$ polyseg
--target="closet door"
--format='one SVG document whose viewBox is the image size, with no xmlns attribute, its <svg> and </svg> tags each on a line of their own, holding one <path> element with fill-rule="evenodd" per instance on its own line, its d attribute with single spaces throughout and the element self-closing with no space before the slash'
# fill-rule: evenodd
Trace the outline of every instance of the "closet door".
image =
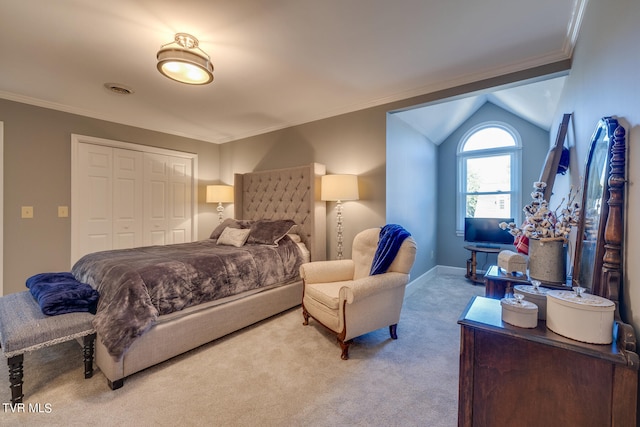
<svg viewBox="0 0 640 427">
<path fill-rule="evenodd" d="M 168 205 L 169 171 L 169 157 L 164 155 L 144 153 L 144 203 L 143 240 L 145 246 L 154 245 L 164 245 L 168 243 L 167 238 L 167 232 L 169 223 L 167 215 Z"/>
<path fill-rule="evenodd" d="M 193 240 L 192 231 L 192 193 L 191 189 L 192 181 L 192 163 L 191 159 L 175 157 L 171 157 L 169 167 L 170 176 L 169 177 L 169 238 L 171 243 L 185 243 Z"/>
<path fill-rule="evenodd" d="M 80 255 L 112 248 L 113 218 L 112 188 L 113 174 L 113 148 L 90 144 L 80 144 L 78 151 L 79 160 L 78 164 L 79 174 L 82 178 L 78 180 L 78 195 L 81 202 L 76 207 L 75 214 L 78 218 L 79 235 L 78 250 Z"/>
<path fill-rule="evenodd" d="M 192 202 L 192 164 L 191 159 L 158 154 L 144 153 L 144 160 L 144 245 L 161 245 L 188 242 L 192 240 L 191 208 Z"/>
<path fill-rule="evenodd" d="M 79 135 L 72 135 L 71 265 L 85 254 L 105 250 L 188 242 L 192 241 L 197 234 L 197 223 L 192 219 L 197 213 L 197 155 L 193 154 Z"/>
<path fill-rule="evenodd" d="M 122 249 L 143 246 L 143 153 L 136 151 L 114 148 L 113 153 L 114 172 L 113 185 L 113 249 Z"/>
</svg>

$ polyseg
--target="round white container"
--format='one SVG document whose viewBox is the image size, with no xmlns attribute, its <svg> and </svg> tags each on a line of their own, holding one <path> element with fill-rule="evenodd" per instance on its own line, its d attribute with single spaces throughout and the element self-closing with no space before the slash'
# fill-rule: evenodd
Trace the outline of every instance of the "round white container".
<svg viewBox="0 0 640 427">
<path fill-rule="evenodd" d="M 534 303 L 523 300 L 519 302 L 512 298 L 504 298 L 501 300 L 502 312 L 502 321 L 515 326 L 525 328 L 534 328 L 537 326 L 538 316 L 538 308 Z"/>
<path fill-rule="evenodd" d="M 609 344 L 613 341 L 612 334 L 615 305 L 611 300 L 590 294 L 583 294 L 579 296 L 573 291 L 549 290 L 547 294 L 547 301 L 546 326 L 555 333 L 578 341 L 595 344 Z"/>
<path fill-rule="evenodd" d="M 538 319 L 542 320 L 546 320 L 547 302 L 547 293 L 549 289 L 541 287 L 538 287 L 537 292 L 533 286 L 529 285 L 514 285 L 514 293 L 524 295 L 524 300 L 534 303 L 538 306 Z"/>
</svg>

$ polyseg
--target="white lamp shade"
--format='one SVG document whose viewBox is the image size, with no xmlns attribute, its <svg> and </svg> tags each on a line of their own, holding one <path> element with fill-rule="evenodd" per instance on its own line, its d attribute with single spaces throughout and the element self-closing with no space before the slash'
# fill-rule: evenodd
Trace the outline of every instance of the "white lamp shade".
<svg viewBox="0 0 640 427">
<path fill-rule="evenodd" d="M 356 175 L 326 175 L 321 177 L 321 199 L 325 201 L 340 201 L 359 200 L 358 181 Z"/>
<path fill-rule="evenodd" d="M 208 185 L 206 193 L 206 203 L 232 203 L 234 200 L 234 194 L 233 187 L 228 185 Z"/>
</svg>

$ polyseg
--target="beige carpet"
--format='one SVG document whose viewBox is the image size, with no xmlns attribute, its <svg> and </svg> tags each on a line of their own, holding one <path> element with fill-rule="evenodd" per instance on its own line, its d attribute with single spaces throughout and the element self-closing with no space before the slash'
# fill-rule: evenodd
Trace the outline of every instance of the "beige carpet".
<svg viewBox="0 0 640 427">
<path fill-rule="evenodd" d="M 472 295 L 484 295 L 484 288 L 472 285 L 461 276 L 441 275 L 414 281 L 407 290 L 396 341 L 390 340 L 387 329 L 376 331 L 356 339 L 351 347 L 349 361 L 341 361 L 339 347 L 332 336 L 312 321 L 309 326 L 302 326 L 301 308 L 296 308 L 127 378 L 123 388 L 112 392 L 98 369 L 91 379 L 84 380 L 81 347 L 75 342 L 62 344 L 25 355 L 25 412 L 15 412 L 5 403 L 0 411 L 0 425 L 94 426 L 111 425 L 197 426 L 455 426 L 457 422 L 459 339 L 458 319 Z M 0 401 L 10 402 L 8 371 L 0 368 Z"/>
</svg>

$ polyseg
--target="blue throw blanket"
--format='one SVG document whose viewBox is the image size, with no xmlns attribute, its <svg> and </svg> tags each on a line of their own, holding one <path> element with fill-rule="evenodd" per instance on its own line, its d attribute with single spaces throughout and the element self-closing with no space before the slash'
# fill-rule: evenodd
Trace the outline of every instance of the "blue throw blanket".
<svg viewBox="0 0 640 427">
<path fill-rule="evenodd" d="M 61 273 L 43 273 L 35 275 L 27 279 L 26 284 L 35 300 L 38 302 L 44 315 L 56 315 L 74 312 L 88 312 L 95 314 L 99 297 L 99 293 L 89 285 L 84 283 L 78 282 L 71 273 L 65 272 Z"/>
<path fill-rule="evenodd" d="M 411 235 L 408 231 L 401 226 L 396 224 L 386 224 L 381 230 L 378 245 L 374 257 L 370 273 L 370 275 L 373 275 L 385 273 L 392 263 L 405 239 Z"/>
</svg>

